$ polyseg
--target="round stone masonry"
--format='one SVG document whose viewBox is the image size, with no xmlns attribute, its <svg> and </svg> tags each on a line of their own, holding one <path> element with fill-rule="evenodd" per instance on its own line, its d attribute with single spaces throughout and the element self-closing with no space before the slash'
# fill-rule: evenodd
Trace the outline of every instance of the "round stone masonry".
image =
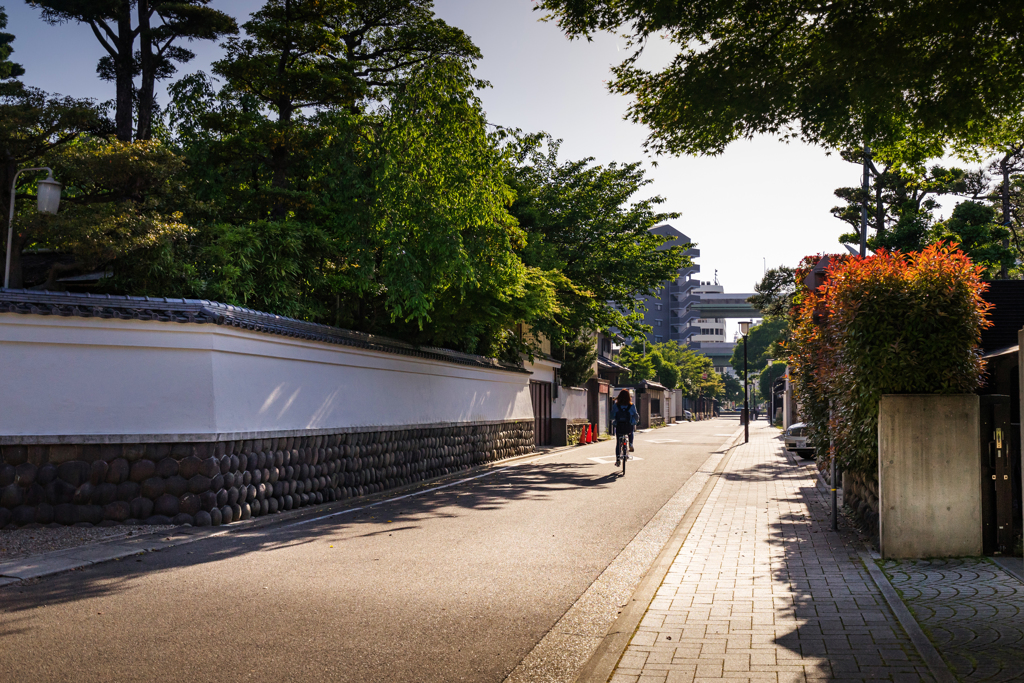
<svg viewBox="0 0 1024 683">
<path fill-rule="evenodd" d="M 0 528 L 31 524 L 105 524 L 128 523 L 218 525 L 297 508 L 372 494 L 534 451 L 532 419 L 493 424 L 410 428 L 194 444 L 160 443 L 113 445 L 16 445 L 0 447 Z"/>
</svg>

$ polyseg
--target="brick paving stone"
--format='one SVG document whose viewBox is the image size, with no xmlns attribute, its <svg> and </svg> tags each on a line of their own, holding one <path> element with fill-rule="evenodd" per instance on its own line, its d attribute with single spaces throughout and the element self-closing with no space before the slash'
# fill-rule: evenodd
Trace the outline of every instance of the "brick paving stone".
<svg viewBox="0 0 1024 683">
<path fill-rule="evenodd" d="M 807 468 L 794 467 L 783 453 L 775 430 L 752 424 L 750 444 L 738 446 L 706 502 L 610 680 L 616 683 L 730 681 L 785 683 L 830 680 L 853 681 L 933 681 L 932 676 L 862 564 L 852 537 L 830 531 L 828 513 L 816 489 L 816 481 Z"/>
<path fill-rule="evenodd" d="M 1024 584 L 989 561 L 981 558 L 962 558 L 903 561 L 884 561 L 879 564 L 936 647 L 961 681 L 1024 681 Z"/>
</svg>

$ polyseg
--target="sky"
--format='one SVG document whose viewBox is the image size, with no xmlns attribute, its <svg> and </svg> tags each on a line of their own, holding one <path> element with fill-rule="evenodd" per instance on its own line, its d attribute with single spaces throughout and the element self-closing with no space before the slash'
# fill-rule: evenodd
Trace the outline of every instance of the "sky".
<svg viewBox="0 0 1024 683">
<path fill-rule="evenodd" d="M 531 132 L 544 131 L 563 141 L 560 153 L 565 160 L 593 157 L 597 163 L 643 161 L 652 182 L 638 198 L 659 195 L 666 200 L 661 209 L 682 214 L 671 223 L 698 245 L 702 281 L 717 277 L 727 291 L 751 292 L 767 266 L 794 265 L 806 254 L 842 251 L 837 239 L 846 229 L 828 210 L 839 202 L 832 192 L 838 187 L 859 184 L 859 168 L 820 148 L 763 137 L 733 143 L 718 157 L 656 157 L 645 154 L 642 145 L 649 131 L 623 119 L 630 100 L 607 92 L 610 68 L 626 56 L 624 39 L 608 34 L 597 35 L 592 42 L 568 40 L 553 22 L 541 22 L 532 0 L 435 0 L 436 15 L 467 33 L 484 53 L 476 74 L 493 85 L 480 94 L 490 122 Z M 87 26 L 72 24 L 49 26 L 23 0 L 1 0 L 10 16 L 7 31 L 16 35 L 13 58 L 27 69 L 22 81 L 48 91 L 103 101 L 113 98 L 113 85 L 97 79 L 94 68 L 103 51 Z M 222 53 L 217 44 L 206 42 L 188 46 L 199 55 L 178 73 L 205 70 Z M 212 6 L 235 16 L 240 24 L 263 3 L 258 0 L 213 0 Z M 661 42 L 650 47 L 644 62 L 652 66 L 674 54 L 671 44 Z"/>
</svg>

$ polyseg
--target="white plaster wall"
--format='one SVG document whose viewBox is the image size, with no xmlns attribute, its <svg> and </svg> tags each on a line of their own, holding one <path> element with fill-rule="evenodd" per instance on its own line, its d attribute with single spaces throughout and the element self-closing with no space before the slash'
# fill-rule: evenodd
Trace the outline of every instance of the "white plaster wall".
<svg viewBox="0 0 1024 683">
<path fill-rule="evenodd" d="M 6 314 L 0 317 L 0 435 L 166 435 L 170 441 L 185 436 L 240 435 L 266 432 L 533 419 L 528 383 L 531 375 L 359 349 L 213 325 Z"/>
<path fill-rule="evenodd" d="M 587 399 L 588 393 L 586 389 L 580 388 L 576 388 L 558 387 L 559 396 L 553 400 L 552 407 L 552 418 L 575 419 L 587 419 Z"/>
<path fill-rule="evenodd" d="M 531 380 L 554 383 L 555 379 L 555 370 L 561 367 L 561 362 L 537 356 L 531 363 L 528 358 L 524 358 L 523 363 L 523 367 L 531 373 Z"/>
</svg>

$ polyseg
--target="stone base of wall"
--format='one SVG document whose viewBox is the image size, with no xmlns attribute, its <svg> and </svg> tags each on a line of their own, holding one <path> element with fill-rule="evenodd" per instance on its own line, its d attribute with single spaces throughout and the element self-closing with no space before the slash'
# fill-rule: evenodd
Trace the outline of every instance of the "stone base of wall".
<svg viewBox="0 0 1024 683">
<path fill-rule="evenodd" d="M 0 528 L 49 523 L 107 525 L 124 523 L 218 525 L 291 509 L 375 493 L 534 451 L 533 420 L 485 424 L 437 427 L 395 428 L 372 431 L 200 443 L 5 445 L 0 450 Z"/>
<path fill-rule="evenodd" d="M 854 512 L 868 534 L 877 541 L 879 529 L 879 504 L 877 482 L 857 473 L 849 472 L 844 472 L 842 478 L 843 503 Z"/>
<path fill-rule="evenodd" d="M 551 418 L 551 443 L 553 447 L 558 447 L 579 444 L 585 428 L 589 424 L 585 418 L 581 419 L 573 419 Z"/>
</svg>

